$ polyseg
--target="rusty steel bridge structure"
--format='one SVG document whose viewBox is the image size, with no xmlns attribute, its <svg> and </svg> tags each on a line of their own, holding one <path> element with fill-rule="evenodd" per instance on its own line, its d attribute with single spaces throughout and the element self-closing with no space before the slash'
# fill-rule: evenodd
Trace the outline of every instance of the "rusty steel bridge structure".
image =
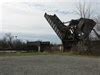
<svg viewBox="0 0 100 75">
<path fill-rule="evenodd" d="M 46 13 L 45 12 L 44 16 L 50 25 L 61 40 L 63 45 L 64 51 L 72 50 L 71 49 L 72 47 L 78 44 L 78 42 L 85 40 L 87 40 L 89 36 L 89 35 L 93 29 L 96 24 L 96 22 L 94 20 L 85 18 L 82 18 L 74 20 L 73 19 L 70 21 L 66 22 L 62 22 L 56 15 L 57 14 L 51 15 L 50 15 Z M 68 26 L 65 25 L 65 23 L 68 23 Z"/>
</svg>

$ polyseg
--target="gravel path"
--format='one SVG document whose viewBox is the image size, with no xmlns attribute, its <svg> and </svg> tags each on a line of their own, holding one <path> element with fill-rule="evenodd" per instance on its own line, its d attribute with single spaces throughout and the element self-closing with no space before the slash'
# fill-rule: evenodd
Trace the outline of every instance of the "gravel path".
<svg viewBox="0 0 100 75">
<path fill-rule="evenodd" d="M 15 56 L 11 57 L 0 57 L 0 75 L 100 75 L 100 58 L 98 57 L 99 58 L 85 57 L 73 56 L 69 56 L 53 55 L 37 55 L 35 56 L 17 56 L 13 57 Z"/>
</svg>

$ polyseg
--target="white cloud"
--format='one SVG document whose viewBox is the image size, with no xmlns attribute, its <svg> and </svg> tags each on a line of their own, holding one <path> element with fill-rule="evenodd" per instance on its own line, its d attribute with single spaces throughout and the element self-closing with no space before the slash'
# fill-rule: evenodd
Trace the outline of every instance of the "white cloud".
<svg viewBox="0 0 100 75">
<path fill-rule="evenodd" d="M 3 22 L 0 21 L 0 32 L 6 32 L 23 33 L 31 34 L 42 35 L 40 34 L 45 35 L 50 35 L 52 34 L 56 36 L 57 37 L 55 33 L 48 23 L 47 22 L 44 17 L 44 13 L 47 12 L 51 14 L 51 13 L 56 14 L 57 14 L 57 15 L 61 20 L 65 22 L 66 21 L 68 21 L 72 19 L 73 18 L 77 18 L 77 15 L 73 13 L 74 8 L 75 8 L 74 4 L 76 3 L 76 0 L 6 0 L 2 0 L 0 4 L 0 13 L 2 12 L 2 16 L 0 15 L 0 20 L 3 20 L 1 21 Z M 97 8 L 99 9 L 99 4 Z M 77 0 L 78 1 L 80 0 Z M 93 3 L 93 0 L 92 1 Z M 2 10 L 1 9 L 2 7 Z"/>
<path fill-rule="evenodd" d="M 23 2 L 25 3 L 21 2 L 23 3 L 10 2 L 10 3 L 8 2 L 3 4 L 2 9 L 3 14 L 2 15 L 2 19 L 3 31 L 17 32 L 21 32 L 34 33 L 50 34 L 54 33 L 47 22 L 46 21 L 44 17 L 44 14 L 46 10 L 44 11 L 40 9 L 44 9 L 46 6 L 41 4 L 39 5 L 38 3 L 36 6 L 36 3 L 27 3 Z M 61 11 L 53 10 L 53 12 L 59 13 L 61 14 L 65 12 L 63 11 Z M 52 7 L 47 6 L 47 7 L 48 10 L 52 8 Z M 55 8 L 53 9 L 56 9 L 56 6 L 54 6 Z"/>
</svg>

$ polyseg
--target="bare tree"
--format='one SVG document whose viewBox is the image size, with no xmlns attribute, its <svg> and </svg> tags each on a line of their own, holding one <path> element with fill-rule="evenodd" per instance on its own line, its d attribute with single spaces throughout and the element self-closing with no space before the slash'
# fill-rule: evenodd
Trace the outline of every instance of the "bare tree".
<svg viewBox="0 0 100 75">
<path fill-rule="evenodd" d="M 92 8 L 90 3 L 88 1 L 87 4 L 84 0 L 79 2 L 78 2 L 76 6 L 76 11 L 75 11 L 77 15 L 81 18 L 84 18 L 93 19 L 94 13 L 93 8 Z M 81 51 L 86 51 L 88 53 L 92 52 L 91 51 L 90 39 L 89 38 L 91 37 L 86 38 L 88 39 L 84 39 L 78 43 L 81 45 L 79 47 L 83 50 Z"/>
<path fill-rule="evenodd" d="M 87 3 L 83 1 L 84 2 L 81 2 L 77 3 L 76 7 L 76 11 L 75 11 L 78 16 L 79 14 L 79 17 L 84 18 L 91 18 L 93 15 L 93 8 L 92 10 L 91 4 Z"/>
<path fill-rule="evenodd" d="M 4 38 L 6 42 L 9 46 L 11 48 L 13 45 L 14 35 L 13 37 L 11 33 L 6 33 L 4 37 Z"/>
<path fill-rule="evenodd" d="M 98 15 L 94 20 L 96 21 L 97 25 L 96 26 L 96 30 L 99 31 L 100 31 L 100 16 Z"/>
</svg>

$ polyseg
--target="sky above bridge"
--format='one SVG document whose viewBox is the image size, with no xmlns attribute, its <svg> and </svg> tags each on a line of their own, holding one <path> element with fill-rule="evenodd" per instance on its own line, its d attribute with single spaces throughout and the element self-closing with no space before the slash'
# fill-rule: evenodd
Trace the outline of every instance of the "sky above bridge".
<svg viewBox="0 0 100 75">
<path fill-rule="evenodd" d="M 62 22 L 70 21 L 72 19 L 76 19 L 80 17 L 74 12 L 76 9 L 76 7 L 78 3 L 81 0 L 0 0 L 0 33 L 2 36 L 0 38 L 5 34 L 3 33 L 11 33 L 16 36 L 18 36 L 18 38 L 24 40 L 28 40 L 32 41 L 36 40 L 51 41 L 53 43 L 61 43 L 60 39 L 58 37 L 51 27 L 50 26 L 44 17 L 44 13 L 47 12 L 49 14 L 55 14 L 60 18 Z M 86 0 L 86 3 L 92 4 L 91 5 L 95 12 L 95 15 L 93 16 L 99 16 L 100 10 L 99 12 L 100 8 L 100 2 L 95 0 Z"/>
</svg>

